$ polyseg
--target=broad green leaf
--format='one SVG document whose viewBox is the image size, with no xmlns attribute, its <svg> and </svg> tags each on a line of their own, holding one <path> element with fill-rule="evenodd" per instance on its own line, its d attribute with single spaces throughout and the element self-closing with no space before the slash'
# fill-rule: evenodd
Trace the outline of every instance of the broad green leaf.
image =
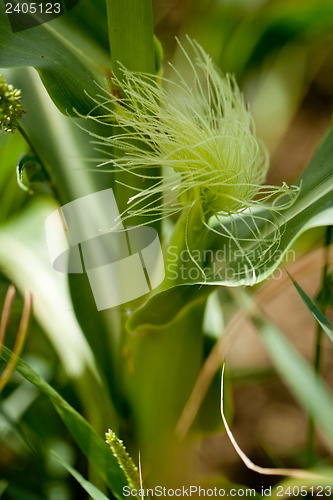
<svg viewBox="0 0 333 500">
<path fill-rule="evenodd" d="M 176 446 L 173 434 L 176 423 L 190 394 L 202 364 L 203 348 L 202 323 L 206 297 L 198 295 L 196 300 L 187 302 L 173 319 L 166 324 L 147 324 L 144 317 L 137 326 L 132 323 L 133 331 L 125 336 L 122 363 L 124 372 L 123 379 L 123 393 L 130 402 L 133 422 L 134 427 L 140 440 L 139 445 L 145 452 L 144 456 L 146 463 L 156 471 L 159 467 L 166 468 L 164 463 L 166 448 Z M 154 304 L 154 309 L 162 313 L 163 303 Z"/>
<path fill-rule="evenodd" d="M 34 294 L 36 316 L 54 346 L 68 373 L 75 378 L 83 386 L 82 354 L 92 368 L 97 364 L 101 373 L 110 384 L 113 396 L 116 389 L 116 377 L 113 371 L 115 364 L 110 362 L 112 358 L 111 348 L 117 341 L 114 328 L 115 316 L 114 311 L 101 312 L 97 311 L 90 286 L 86 275 L 70 275 L 69 279 L 75 315 L 68 291 L 67 276 L 54 270 L 47 253 L 44 228 L 46 217 L 57 208 L 57 204 L 45 202 L 35 206 L 26 212 L 22 211 L 19 218 L 13 219 L 0 229 L 1 236 L 0 267 L 5 275 L 15 283 L 21 291 L 30 286 Z M 62 205 L 77 198 L 114 186 L 112 175 L 89 170 L 89 163 L 84 160 L 94 155 L 85 132 L 77 127 L 73 120 L 62 115 L 52 102 L 37 76 L 31 68 L 5 70 L 7 80 L 23 90 L 23 103 L 27 112 L 21 122 L 39 158 L 55 185 L 58 199 Z M 107 417 L 109 404 L 103 404 L 103 410 L 98 412 L 90 405 L 97 419 L 99 414 Z M 109 401 L 106 390 L 97 378 L 102 390 L 101 400 Z M 14 181 L 16 159 L 11 156 Z M 16 152 L 17 156 L 27 150 L 23 144 L 22 149 L 18 148 Z M 108 215 L 102 212 L 97 223 L 102 224 L 102 219 Z M 87 391 L 81 390 L 81 394 L 89 399 Z M 91 391 L 94 396 L 100 392 L 96 389 Z M 11 251 L 14 244 L 16 251 Z M 48 288 L 44 283 L 51 283 Z M 113 352 L 118 352 L 116 346 Z"/>
<path fill-rule="evenodd" d="M 87 121 L 70 119 L 62 114 L 52 102 L 35 71 L 30 68 L 17 68 L 2 71 L 8 83 L 22 90 L 22 102 L 26 113 L 20 122 L 29 143 L 45 169 L 57 194 L 58 201 L 63 204 L 90 193 L 113 186 L 113 179 L 112 174 L 102 174 L 96 171 L 90 171 L 90 163 L 86 160 L 97 155 L 89 141 L 87 132 L 80 129 L 78 125 L 87 127 Z M 29 151 L 25 145 L 16 151 L 16 158 L 12 167 L 15 171 L 16 160 L 21 153 Z M 89 120 L 89 125 L 93 123 Z"/>
<path fill-rule="evenodd" d="M 70 297 L 67 279 L 67 275 L 53 270 L 48 253 L 45 239 L 44 228 L 46 217 L 58 207 L 53 200 L 40 199 L 33 202 L 17 216 L 13 217 L 6 223 L 0 225 L 0 270 L 9 280 L 13 282 L 22 294 L 27 287 L 32 291 L 35 316 L 44 331 L 55 351 L 66 373 L 74 382 L 89 417 L 100 430 L 111 424 L 108 419 L 112 419 L 113 426 L 116 431 L 118 422 L 109 391 L 105 379 L 108 375 L 108 371 L 103 371 L 104 366 L 100 362 L 98 347 L 104 358 L 106 367 L 110 367 L 110 354 L 108 341 L 102 333 L 97 340 L 95 335 L 93 346 L 89 344 L 77 320 Z M 101 320 L 93 303 L 87 314 L 94 320 L 94 335 L 98 324 L 99 332 L 103 332 Z M 87 308 L 83 287 L 79 298 L 80 308 Z"/>
<path fill-rule="evenodd" d="M 260 330 L 263 341 L 271 357 L 273 364 L 283 380 L 295 397 L 318 426 L 322 432 L 325 439 L 333 450 L 333 424 L 332 420 L 333 410 L 333 399 L 332 394 L 305 359 L 300 355 L 280 331 L 277 327 L 259 318 L 255 318 L 255 321 Z"/>
<path fill-rule="evenodd" d="M 15 217 L 0 226 L 0 270 L 9 279 L 23 292 L 27 288 L 32 289 L 34 305 L 34 314 L 44 329 L 63 364 L 65 370 L 72 378 L 81 377 L 88 365 L 93 372 L 97 372 L 92 354 L 73 313 L 66 281 L 66 275 L 53 271 L 50 262 L 45 243 L 43 245 L 45 218 L 58 207 L 53 201 L 39 200 L 39 202 L 31 203 L 19 217 Z"/>
<path fill-rule="evenodd" d="M 71 474 L 84 489 L 90 496 L 94 500 L 109 500 L 99 489 L 90 482 L 84 478 L 81 474 L 72 467 L 59 455 L 56 452 L 52 451 L 52 454 L 60 464 L 62 464 L 65 469 Z"/>
<path fill-rule="evenodd" d="M 12 33 L 8 18 L 4 12 L 4 5 L 0 2 L 0 68 L 32 66 L 37 70 L 47 91 L 54 102 L 62 112 L 75 116 L 74 109 L 83 114 L 89 113 L 94 106 L 89 96 L 95 96 L 98 91 L 96 83 L 107 88 L 105 81 L 111 75 L 111 59 L 109 53 L 109 39 L 105 0 L 80 0 L 76 6 L 64 15 L 47 23 L 35 27 L 28 30 Z M 154 38 L 155 60 L 155 70 L 159 72 L 161 64 L 161 51 L 158 41 Z M 123 36 L 126 31 L 121 29 L 119 39 L 123 44 Z M 142 28 L 149 21 L 143 18 Z M 131 5 L 135 17 L 135 2 Z M 116 54 L 118 50 L 113 50 L 111 54 Z M 154 73 L 154 65 L 150 70 Z"/>
<path fill-rule="evenodd" d="M 112 70 L 119 79 L 123 79 L 123 72 L 119 67 L 119 63 L 131 71 L 136 71 L 153 74 L 158 70 L 160 56 L 158 44 L 154 43 L 153 24 L 153 10 L 151 1 L 133 0 L 106 0 L 110 42 Z M 135 191 L 142 189 L 142 179 L 138 176 L 133 176 L 130 172 L 115 172 L 115 195 L 120 213 L 126 210 L 128 206 L 128 201 Z M 160 169 L 157 165 L 154 169 L 150 167 L 140 169 L 140 176 L 145 177 L 146 188 L 155 184 L 160 174 Z M 132 217 L 129 225 L 149 224 L 149 220 L 145 217 Z M 160 223 L 152 216 L 150 225 L 160 232 Z M 154 207 L 160 205 L 160 199 L 158 195 L 154 197 Z M 138 92 L 144 94 L 144 87 Z"/>
<path fill-rule="evenodd" d="M 112 67 L 115 74 L 119 73 L 118 63 L 123 64 L 128 70 L 144 72 L 152 74 L 155 72 L 154 49 L 153 23 L 152 2 L 139 0 L 106 0 L 108 17 Z M 118 74 L 121 79 L 122 73 Z"/>
<path fill-rule="evenodd" d="M 89 423 L 70 405 L 43 379 L 26 364 L 22 360 L 17 359 L 16 369 L 21 375 L 38 388 L 47 396 L 84 453 L 103 479 L 111 489 L 116 498 L 120 499 L 124 498 L 122 492 L 126 482 L 124 475 L 111 451 L 103 440 Z M 10 360 L 12 353 L 8 348 L 3 347 L 2 359 L 6 362 Z"/>
<path fill-rule="evenodd" d="M 328 336 L 332 342 L 333 340 L 333 326 L 329 320 L 326 317 L 318 308 L 315 304 L 294 279 L 290 276 L 296 289 L 311 313 L 314 317 L 318 323 Z"/>
<path fill-rule="evenodd" d="M 15 33 L 13 33 L 7 16 L 4 9 L 4 3 L 0 2 L 0 67 L 13 67 L 32 66 L 37 70 L 52 99 L 62 112 L 73 114 L 73 108 L 84 114 L 90 112 L 93 107 L 90 98 L 85 94 L 96 95 L 96 81 L 103 86 L 104 78 L 110 70 L 110 64 L 107 46 L 103 47 L 86 33 L 84 23 L 80 24 L 74 21 L 77 10 L 84 9 L 86 18 L 92 21 L 97 9 L 89 2 L 80 0 L 80 5 L 76 7 L 67 20 L 67 14 L 42 25 Z M 104 14 L 105 10 L 100 3 L 100 15 Z"/>
<path fill-rule="evenodd" d="M 15 283 L 21 291 L 30 286 L 34 294 L 36 316 L 54 346 L 68 373 L 74 376 L 82 372 L 81 358 L 83 343 L 84 357 L 94 365 L 92 351 L 101 370 L 110 381 L 116 379 L 109 373 L 111 368 L 110 341 L 113 330 L 112 318 L 97 311 L 86 275 L 72 276 L 78 291 L 75 298 L 75 319 L 68 291 L 67 276 L 54 271 L 47 253 L 44 228 L 46 217 L 58 207 L 54 202 L 44 202 L 33 206 L 26 212 L 22 211 L 19 218 L 10 221 L 0 229 L 1 236 L 0 267 L 5 275 Z M 31 68 L 5 70 L 7 80 L 23 90 L 23 103 L 27 112 L 22 121 L 22 126 L 39 158 L 51 178 L 61 205 L 79 197 L 113 186 L 112 175 L 89 171 L 85 159 L 92 156 L 92 149 L 87 140 L 87 135 L 77 127 L 73 120 L 62 115 L 52 102 L 37 76 Z M 26 145 L 19 141 L 16 150 L 16 156 L 10 155 L 12 166 L 12 175 L 15 185 L 15 169 L 17 157 L 28 149 Z M 4 183 L 0 188 L 6 198 L 10 193 L 5 178 Z M 81 331 L 92 344 L 90 348 Z M 96 329 L 101 333 L 97 338 Z M 100 223 L 105 215 L 102 212 Z M 59 310 L 65 311 L 59 316 Z M 14 244 L 16 251 L 11 251 Z M 18 187 L 19 194 L 23 193 Z M 50 284 L 47 288 L 44 283 Z"/>
<path fill-rule="evenodd" d="M 73 25 L 83 32 L 87 38 L 94 40 L 101 48 L 108 51 L 109 38 L 108 33 L 107 19 L 106 4 L 105 0 L 94 0 L 94 3 L 89 0 L 79 0 L 77 5 L 62 17 L 62 23 L 72 27 Z"/>
</svg>

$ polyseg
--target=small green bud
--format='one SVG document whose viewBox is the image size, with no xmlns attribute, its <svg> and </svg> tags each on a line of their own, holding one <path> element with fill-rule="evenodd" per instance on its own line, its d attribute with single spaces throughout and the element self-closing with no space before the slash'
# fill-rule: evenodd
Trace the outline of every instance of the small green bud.
<svg viewBox="0 0 333 500">
<path fill-rule="evenodd" d="M 129 485 L 131 489 L 140 490 L 140 479 L 138 470 L 134 463 L 132 459 L 129 455 L 123 443 L 116 435 L 111 429 L 105 434 L 106 442 L 109 446 L 120 467 L 123 471 Z"/>
<path fill-rule="evenodd" d="M 0 74 L 0 130 L 4 130 L 6 132 L 13 132 L 17 126 L 17 121 L 21 118 L 24 113 L 23 108 L 21 104 L 21 91 L 17 89 L 14 89 L 12 85 L 8 85 Z"/>
</svg>

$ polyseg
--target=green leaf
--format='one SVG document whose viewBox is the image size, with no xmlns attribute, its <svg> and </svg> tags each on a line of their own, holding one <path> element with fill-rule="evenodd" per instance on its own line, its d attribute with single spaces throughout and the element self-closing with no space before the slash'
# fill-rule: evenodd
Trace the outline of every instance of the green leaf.
<svg viewBox="0 0 333 500">
<path fill-rule="evenodd" d="M 204 287 L 196 285 L 189 286 L 181 285 L 177 285 L 167 290 L 155 294 L 142 306 L 133 313 L 127 322 L 126 326 L 130 332 L 138 331 L 153 326 L 156 328 L 168 325 L 172 323 L 178 314 L 192 302 L 203 301 L 216 287 Z"/>
<path fill-rule="evenodd" d="M 18 157 L 16 170 L 17 176 L 17 182 L 21 189 L 32 194 L 37 192 L 50 195 L 54 194 L 51 182 L 47 173 L 37 157 L 24 153 Z M 23 180 L 26 176 L 27 181 Z"/>
<path fill-rule="evenodd" d="M 94 3 L 89 0 L 79 0 L 77 5 L 62 17 L 62 22 L 70 26 L 74 26 L 78 29 L 84 32 L 85 36 L 91 40 L 93 40 L 103 49 L 108 51 L 109 39 L 107 21 L 106 3 L 105 0 L 94 0 Z"/>
<path fill-rule="evenodd" d="M 264 342 L 268 350 L 274 365 L 283 380 L 299 402 L 322 431 L 324 437 L 333 450 L 333 425 L 332 421 L 333 409 L 333 398 L 331 393 L 309 364 L 294 348 L 276 326 L 256 317 L 255 322 L 259 328 Z"/>
<path fill-rule="evenodd" d="M 121 80 L 124 72 L 119 68 L 119 63 L 129 70 L 153 74 L 158 70 L 160 55 L 159 45 L 154 41 L 152 2 L 140 0 L 106 0 L 107 8 L 111 54 L 111 63 L 113 72 Z M 143 189 L 141 176 L 146 179 L 146 188 L 156 183 L 161 171 L 159 167 L 152 168 L 140 168 L 140 176 L 133 176 L 130 172 L 115 172 L 115 196 L 121 214 L 128 206 L 128 201 L 134 191 Z M 130 224 L 137 225 L 150 223 L 146 217 L 132 217 Z M 161 223 L 154 221 L 156 217 L 152 215 L 150 225 L 159 231 Z M 157 194 L 154 201 L 154 206 L 161 203 Z M 138 92 L 145 92 L 143 88 Z"/>
<path fill-rule="evenodd" d="M 61 111 L 76 116 L 72 109 L 74 108 L 84 115 L 92 110 L 92 102 L 87 94 L 94 96 L 98 89 L 95 82 L 105 87 L 105 79 L 109 78 L 111 71 L 111 61 L 109 53 L 109 38 L 105 0 L 80 0 L 76 6 L 64 15 L 45 24 L 12 34 L 8 19 L 4 12 L 4 6 L 0 3 L 0 68 L 31 66 L 37 70 L 51 98 Z M 147 13 L 150 9 L 149 2 L 139 2 L 145 9 L 140 24 L 142 36 L 146 37 L 147 33 L 152 31 L 152 20 L 148 19 Z M 154 37 L 154 49 L 155 63 L 149 68 L 152 73 L 161 71 L 162 50 L 158 40 Z M 133 37 L 133 32 L 125 23 L 124 30 L 117 23 L 118 16 L 114 15 L 114 25 L 121 33 L 116 42 L 121 47 L 125 45 L 123 37 L 126 33 Z M 131 45 L 130 52 L 138 61 L 142 56 L 142 51 L 133 51 Z M 129 11 L 133 14 L 132 19 L 136 16 L 135 2 L 131 2 Z M 112 51 L 112 55 L 118 53 L 117 48 Z M 134 47 L 138 40 L 134 35 Z M 139 63 L 138 69 L 143 70 Z"/>
<path fill-rule="evenodd" d="M 102 86 L 105 78 L 110 69 L 110 64 L 107 46 L 103 47 L 99 44 L 85 32 L 85 25 L 75 22 L 75 13 L 78 9 L 84 10 L 85 18 L 92 20 L 96 14 L 96 9 L 91 2 L 80 0 L 80 6 L 76 7 L 69 18 L 65 15 L 36 27 L 18 32 L 13 33 L 7 16 L 4 9 L 4 2 L 0 3 L 0 67 L 8 67 L 31 66 L 37 70 L 51 98 L 61 111 L 67 113 L 75 115 L 74 108 L 84 115 L 92 110 L 92 100 L 85 94 L 96 95 L 96 81 Z M 99 15 L 104 15 L 105 9 L 100 2 Z"/>
<path fill-rule="evenodd" d="M 0 223 L 12 215 L 23 206 L 27 198 L 27 194 L 20 189 L 13 173 L 17 160 L 18 152 L 24 152 L 26 148 L 25 142 L 17 131 L 12 134 L 0 134 L 0 141 L 1 166 L 0 171 L 0 189 L 1 193 L 0 202 Z"/>
<path fill-rule="evenodd" d="M 46 217 L 58 207 L 54 202 L 41 201 L 26 211 L 21 211 L 18 218 L 14 218 L 5 225 L 0 228 L 0 267 L 5 275 L 23 291 L 28 287 L 33 290 L 36 315 L 54 347 L 68 374 L 76 379 L 77 384 L 84 384 L 82 374 L 86 359 L 88 367 L 97 364 L 101 372 L 110 381 L 116 381 L 112 368 L 110 348 L 111 342 L 115 343 L 114 320 L 111 314 L 97 312 L 90 286 L 86 275 L 70 275 L 71 291 L 74 280 L 77 291 L 73 300 L 76 318 L 73 312 L 73 306 L 68 294 L 67 276 L 53 270 L 47 253 L 44 228 Z M 92 156 L 92 147 L 87 140 L 87 135 L 77 127 L 73 120 L 67 118 L 55 107 L 34 71 L 30 68 L 4 70 L 11 75 L 7 80 L 23 89 L 23 102 L 27 112 L 22 121 L 22 125 L 34 150 L 38 152 L 38 157 L 48 173 L 57 192 L 58 201 L 63 204 L 78 198 L 113 186 L 112 174 L 103 174 L 88 170 L 85 158 Z M 20 197 L 25 194 L 18 188 L 14 174 L 17 155 L 26 150 L 27 145 L 19 141 L 10 142 L 7 148 L 14 147 L 17 153 L 8 155 L 12 165 L 12 174 L 14 185 Z M 2 202 L 9 198 L 10 192 L 7 176 L 3 177 L 1 168 L 0 179 L 0 191 L 4 192 Z M 99 414 L 110 415 L 109 405 L 103 404 L 103 409 Z M 89 395 L 85 389 L 80 393 L 89 400 Z M 105 393 L 101 400 L 105 401 L 110 399 Z M 9 209 L 0 202 L 0 209 Z M 99 222 L 105 217 L 105 213 L 101 213 Z M 95 390 L 90 392 L 95 396 L 99 392 Z M 101 333 L 96 338 L 96 330 Z M 13 244 L 16 251 L 11 250 Z M 88 341 L 83 336 L 82 329 Z"/>
<path fill-rule="evenodd" d="M 176 316 L 166 324 L 159 325 L 157 321 L 158 312 L 162 313 L 163 309 L 163 300 L 152 307 L 157 313 L 154 318 L 155 324 L 149 324 L 149 318 L 139 318 L 137 327 L 132 323 L 133 330 L 125 337 L 122 364 L 124 372 L 123 381 L 123 393 L 130 402 L 133 425 L 137 432 L 139 441 L 137 445 L 145 451 L 145 463 L 155 471 L 167 470 L 166 459 L 177 460 L 169 455 L 170 448 L 178 449 L 186 444 L 179 445 L 175 443 L 174 428 L 195 383 L 202 363 L 203 349 L 202 323 L 206 299 L 204 295 L 197 294 L 196 300 L 189 301 L 181 308 Z M 186 287 L 179 287 L 180 294 Z M 186 294 L 180 299 L 186 301 Z"/>
<path fill-rule="evenodd" d="M 28 287 L 33 294 L 34 314 L 55 351 L 66 373 L 74 383 L 89 418 L 100 431 L 104 431 L 111 424 L 117 430 L 118 420 L 112 401 L 115 391 L 110 394 L 105 380 L 109 374 L 104 367 L 111 369 L 109 343 L 100 317 L 93 301 L 92 293 L 88 284 L 92 305 L 85 299 L 86 288 L 80 287 L 81 294 L 78 301 L 81 308 L 86 311 L 94 338 L 90 345 L 79 324 L 70 298 L 67 275 L 53 270 L 46 246 L 44 227 L 46 218 L 58 207 L 54 200 L 39 199 L 32 202 L 19 214 L 0 226 L 0 270 L 9 280 L 15 284 L 22 294 Z M 98 355 L 100 351 L 103 356 L 103 365 Z M 96 340 L 96 328 L 101 333 Z"/>
<path fill-rule="evenodd" d="M 333 343 L 333 325 L 326 317 L 318 308 L 315 304 L 294 279 L 289 275 L 293 283 L 299 294 L 311 313 L 314 317 L 318 323 L 328 336 Z"/>
<path fill-rule="evenodd" d="M 62 457 L 52 450 L 51 452 L 58 462 L 63 465 L 63 466 L 77 481 L 84 489 L 90 496 L 94 500 L 109 500 L 99 489 L 90 482 L 84 478 L 81 474 L 68 464 Z"/>
<path fill-rule="evenodd" d="M 63 364 L 65 370 L 70 377 L 81 378 L 87 366 L 94 372 L 96 368 L 88 345 L 73 314 L 65 275 L 52 270 L 47 250 L 46 244 L 40 244 L 43 240 L 45 219 L 57 206 L 54 201 L 36 200 L 27 207 L 18 217 L 14 217 L 4 224 L 0 224 L 0 270 L 10 280 L 17 285 L 22 293 L 27 287 L 32 291 L 34 303 L 34 313 L 39 322 L 44 329 Z"/>
<path fill-rule="evenodd" d="M 174 286 L 158 292 L 141 307 L 131 318 L 128 323 L 130 330 L 141 322 L 152 323 L 160 323 L 174 317 L 182 306 L 181 296 L 187 296 L 187 300 L 191 300 L 192 291 L 194 298 L 198 290 L 193 285 L 208 288 L 207 295 L 215 289 L 214 285 L 234 286 L 251 285 L 259 283 L 270 276 L 280 264 L 283 258 L 296 239 L 307 230 L 311 228 L 333 224 L 333 127 L 331 127 L 298 183 L 301 187 L 300 194 L 293 206 L 283 212 L 283 219 L 281 218 L 281 226 L 282 236 L 280 242 L 276 244 L 274 251 L 270 252 L 264 262 L 258 264 L 255 275 L 246 268 L 243 257 L 239 256 L 231 261 L 229 257 L 230 240 L 225 236 L 209 230 L 202 230 L 201 239 L 207 241 L 203 253 L 208 255 L 208 261 L 213 262 L 212 254 L 222 252 L 223 258 L 216 263 L 222 267 L 218 271 L 207 263 L 202 264 L 207 272 L 207 280 L 184 280 L 183 286 L 190 288 L 186 291 Z M 248 226 L 235 216 L 232 221 L 225 222 L 226 227 L 231 229 L 231 224 L 237 223 L 238 238 L 249 237 L 248 227 L 251 223 L 250 217 L 247 221 Z M 262 238 L 272 238 L 272 234 L 267 230 L 267 225 L 262 224 Z M 269 220 L 273 218 L 272 213 L 263 209 L 259 215 Z M 157 307 L 162 303 L 167 304 L 168 313 L 166 317 Z M 173 272 L 175 263 L 173 260 L 172 265 Z M 169 265 L 168 260 L 165 267 Z M 219 229 L 216 224 L 215 229 Z M 205 293 L 202 289 L 201 293 Z"/>
<path fill-rule="evenodd" d="M 3 494 L 8 487 L 9 483 L 5 480 L 0 480 L 0 496 L 1 498 Z"/>
<path fill-rule="evenodd" d="M 47 396 L 84 453 L 88 459 L 96 469 L 100 475 L 111 489 L 116 498 L 123 499 L 122 489 L 126 484 L 126 480 L 123 472 L 120 468 L 116 459 L 104 441 L 84 418 L 68 403 L 41 377 L 26 364 L 22 360 L 17 359 L 16 369 L 21 375 L 38 388 Z M 3 349 L 2 358 L 6 363 L 10 360 L 12 353 L 9 349 L 4 346 Z"/>
<path fill-rule="evenodd" d="M 117 67 L 119 62 L 131 71 L 139 71 L 154 74 L 155 70 L 155 62 L 154 58 L 155 54 L 153 30 L 153 25 L 152 2 L 139 0 L 106 0 L 108 17 L 112 67 L 114 72 L 121 78 L 122 74 Z"/>
<path fill-rule="evenodd" d="M 281 262 L 287 251 L 298 237 L 310 228 L 329 225 L 333 223 L 333 127 L 331 127 L 322 142 L 297 184 L 301 187 L 300 193 L 294 205 L 281 213 L 280 224 L 282 236 L 280 242 L 276 242 L 275 248 L 268 253 L 267 257 L 260 262 L 262 256 L 258 252 L 255 272 L 255 276 L 244 267 L 244 258 L 240 256 L 230 263 L 221 279 L 208 278 L 208 281 L 217 284 L 233 286 L 246 285 L 252 285 L 262 281 L 271 275 Z M 229 249 L 229 240 L 224 236 L 208 231 L 208 248 L 213 249 Z M 249 236 L 248 227 L 239 219 L 235 219 L 239 238 Z M 261 230 L 263 239 L 272 238 L 273 233 L 268 230 L 269 225 L 261 224 Z M 268 211 L 261 211 L 260 216 L 270 221 L 274 220 L 272 214 Z M 231 228 L 231 221 L 227 227 Z M 246 221 L 251 224 L 250 218 Z"/>
</svg>

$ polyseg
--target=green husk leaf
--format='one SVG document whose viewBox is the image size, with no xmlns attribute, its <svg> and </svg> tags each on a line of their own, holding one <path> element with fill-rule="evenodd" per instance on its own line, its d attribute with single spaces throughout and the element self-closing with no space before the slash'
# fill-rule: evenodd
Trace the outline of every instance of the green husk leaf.
<svg viewBox="0 0 333 500">
<path fill-rule="evenodd" d="M 282 236 L 275 252 L 270 253 L 264 264 L 258 266 L 254 275 L 246 270 L 242 256 L 231 263 L 228 259 L 229 240 L 222 235 L 208 230 L 202 232 L 202 240 L 206 237 L 207 241 L 204 251 L 208 253 L 225 251 L 225 258 L 222 263 L 223 267 L 228 265 L 225 279 L 216 279 L 213 274 L 204 281 L 187 280 L 182 284 L 186 286 L 200 285 L 209 289 L 208 294 L 215 289 L 214 285 L 234 286 L 251 285 L 258 283 L 269 277 L 279 265 L 287 252 L 298 237 L 310 228 L 331 225 L 333 221 L 333 127 L 331 127 L 298 183 L 301 188 L 299 196 L 293 205 L 284 211 L 281 229 Z M 169 314 L 173 314 L 172 309 L 172 302 L 174 306 L 174 314 L 178 309 L 178 304 L 176 299 L 179 293 L 178 288 L 170 286 L 168 290 L 163 290 L 147 301 L 140 309 L 133 313 L 129 323 L 130 326 L 142 321 L 154 323 L 156 315 L 155 307 L 158 301 L 162 303 L 167 300 L 170 305 Z M 238 221 L 239 225 L 238 229 L 238 237 L 246 236 L 246 231 L 242 222 Z M 268 211 L 261 214 L 263 218 L 267 219 L 273 215 Z M 235 276 L 240 268 L 241 274 Z M 175 301 L 171 298 L 175 293 Z"/>
<path fill-rule="evenodd" d="M 149 299 L 147 303 L 137 309 L 137 311 L 131 315 L 126 325 L 128 330 L 132 332 L 152 326 L 158 328 L 172 323 L 178 314 L 187 307 L 190 303 L 199 301 L 200 302 L 205 300 L 210 292 L 213 291 L 213 287 L 204 287 L 196 285 L 188 286 L 182 285 L 178 285 L 163 292 L 157 293 Z"/>
</svg>

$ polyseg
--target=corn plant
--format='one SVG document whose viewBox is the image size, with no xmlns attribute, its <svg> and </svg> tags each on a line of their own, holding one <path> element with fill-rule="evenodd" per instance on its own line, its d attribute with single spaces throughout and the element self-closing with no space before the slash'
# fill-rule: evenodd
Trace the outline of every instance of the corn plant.
<svg viewBox="0 0 333 500">
<path fill-rule="evenodd" d="M 83 498 L 84 492 L 94 499 L 116 498 L 154 496 L 154 488 L 165 488 L 163 495 L 199 496 L 199 491 L 245 492 L 252 484 L 244 477 L 198 473 L 195 464 L 198 447 L 208 434 L 225 431 L 240 458 L 258 477 L 252 496 L 265 498 L 263 475 L 274 477 L 267 487 L 273 497 L 332 491 L 333 397 L 319 371 L 324 340 L 333 340 L 333 327 L 325 313 L 332 307 L 331 232 L 333 217 L 333 139 L 331 126 L 299 178 L 288 177 L 277 183 L 269 181 L 270 151 L 256 130 L 255 116 L 241 89 L 254 70 L 256 58 L 269 63 L 278 49 L 275 36 L 266 44 L 269 33 L 283 33 L 279 64 L 292 44 L 303 40 L 309 56 L 315 43 L 323 48 L 312 74 L 323 64 L 333 23 L 333 6 L 322 0 L 320 10 L 315 2 L 286 6 L 269 3 L 258 8 L 256 22 L 234 6 L 207 6 L 208 21 L 185 26 L 189 33 L 169 41 L 178 56 L 174 63 L 164 60 L 162 44 L 154 34 L 153 18 L 160 6 L 149 0 L 83 0 L 61 3 L 54 19 L 24 15 L 23 4 L 15 11 L 24 24 L 15 27 L 6 3 L 0 5 L 0 114 L 1 137 L 0 264 L 2 293 L 11 281 L 25 298 L 21 322 L 16 336 L 15 321 L 21 304 L 10 287 L 4 305 L 0 333 L 2 408 L 0 424 L 6 451 L 32 467 L 30 475 L 18 472 L 13 456 L 0 461 L 4 471 L 0 484 L 0 498 Z M 252 323 L 271 358 L 274 376 L 282 379 L 308 419 L 307 440 L 299 455 L 287 460 L 267 454 L 267 467 L 257 465 L 243 452 L 232 432 L 232 368 L 228 371 L 229 336 L 243 313 Z M 284 264 L 284 257 L 305 237 L 312 243 L 319 234 L 325 255 L 318 297 L 311 299 L 292 274 L 287 279 L 318 326 L 313 365 L 302 356 L 260 305 L 260 290 Z M 97 228 L 93 239 L 117 234 L 116 246 L 129 245 L 144 264 L 143 275 L 125 267 L 125 284 L 111 281 L 103 266 L 109 264 L 114 247 L 74 240 L 71 228 L 81 234 L 90 216 Z M 68 254 L 68 273 L 61 273 L 48 253 L 44 225 L 51 216 L 61 222 L 46 233 L 57 241 L 62 230 L 72 247 Z M 142 234 L 157 241 L 164 264 L 155 281 L 138 237 Z M 213 29 L 215 17 L 227 40 L 228 22 L 240 23 L 218 60 L 218 32 Z M 87 200 L 78 220 L 70 221 L 70 210 L 78 200 Z M 133 294 L 110 305 L 111 291 L 124 288 Z M 221 367 L 226 360 L 225 393 L 220 407 Z M 302 90 L 292 79 L 290 90 L 299 104 Z M 150 282 L 144 293 L 134 293 L 140 278 L 145 282 Z M 33 351 L 39 336 L 44 339 L 32 357 L 24 354 Z M 112 196 L 119 216 L 110 218 Z M 284 118 L 286 130 L 293 117 L 290 109 Z M 15 395 L 24 393 L 25 403 L 15 404 Z M 325 450 L 317 446 L 318 432 L 324 438 Z M 34 318 L 28 326 L 32 295 Z M 272 117 L 272 138 L 279 136 Z M 99 193 L 108 193 L 105 206 Z M 92 275 L 98 261 L 102 271 Z M 22 350 L 24 336 L 28 347 Z"/>
</svg>

